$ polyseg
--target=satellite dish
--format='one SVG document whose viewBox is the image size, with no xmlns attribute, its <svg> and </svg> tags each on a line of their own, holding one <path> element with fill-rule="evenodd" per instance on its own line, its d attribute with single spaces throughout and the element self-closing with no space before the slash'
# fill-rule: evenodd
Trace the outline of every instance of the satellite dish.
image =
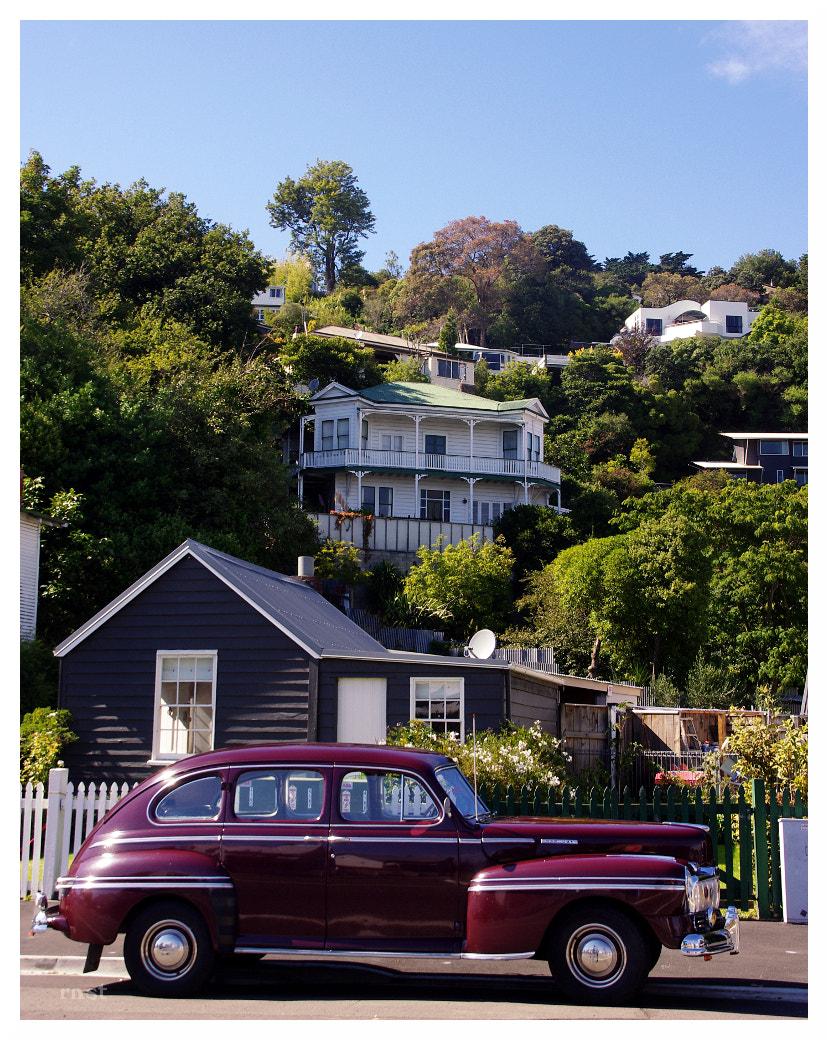
<svg viewBox="0 0 828 1040">
<path fill-rule="evenodd" d="M 309 384 L 309 388 L 312 393 L 318 389 L 319 383 L 318 378 L 313 378 Z"/>
<path fill-rule="evenodd" d="M 470 640 L 468 645 L 465 649 L 465 656 L 477 659 L 490 659 L 496 647 L 496 638 L 494 633 L 488 629 L 482 629 L 475 633 Z"/>
</svg>

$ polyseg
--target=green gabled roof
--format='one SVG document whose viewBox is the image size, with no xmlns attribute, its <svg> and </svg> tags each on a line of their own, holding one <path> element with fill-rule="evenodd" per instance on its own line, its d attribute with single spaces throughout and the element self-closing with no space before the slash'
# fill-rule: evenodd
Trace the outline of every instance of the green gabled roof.
<svg viewBox="0 0 828 1040">
<path fill-rule="evenodd" d="M 377 403 L 450 408 L 466 411 L 471 410 L 497 412 L 521 411 L 536 408 L 540 403 L 537 398 L 498 402 L 436 385 L 423 383 L 392 382 L 379 385 L 360 392 L 360 396 Z"/>
</svg>

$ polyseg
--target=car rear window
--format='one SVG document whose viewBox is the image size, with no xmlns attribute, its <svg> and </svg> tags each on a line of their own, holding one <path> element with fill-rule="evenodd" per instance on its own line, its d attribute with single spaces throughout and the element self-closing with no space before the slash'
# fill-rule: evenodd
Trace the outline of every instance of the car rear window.
<svg viewBox="0 0 828 1040">
<path fill-rule="evenodd" d="M 234 800 L 234 815 L 240 819 L 261 819 L 314 821 L 321 818 L 324 806 L 324 778 L 320 771 L 290 768 L 279 769 L 271 768 L 248 771 L 240 774 L 236 782 Z"/>
<path fill-rule="evenodd" d="M 211 775 L 189 780 L 176 787 L 163 796 L 155 808 L 155 816 L 158 820 L 171 821 L 216 819 L 219 815 L 221 807 L 221 776 Z"/>
</svg>

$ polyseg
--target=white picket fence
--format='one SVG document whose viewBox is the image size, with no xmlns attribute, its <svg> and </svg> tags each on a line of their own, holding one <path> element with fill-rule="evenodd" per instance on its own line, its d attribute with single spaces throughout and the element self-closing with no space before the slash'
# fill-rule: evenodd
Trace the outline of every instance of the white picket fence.
<svg viewBox="0 0 828 1040">
<path fill-rule="evenodd" d="M 94 826 L 130 789 L 129 783 L 72 784 L 68 782 L 68 769 L 51 769 L 47 787 L 42 783 L 21 785 L 21 839 L 20 896 L 23 900 L 41 890 L 51 897 L 55 894 L 55 882 L 68 868 L 70 857 L 76 853 Z M 40 863 L 43 859 L 43 874 L 40 880 Z"/>
</svg>

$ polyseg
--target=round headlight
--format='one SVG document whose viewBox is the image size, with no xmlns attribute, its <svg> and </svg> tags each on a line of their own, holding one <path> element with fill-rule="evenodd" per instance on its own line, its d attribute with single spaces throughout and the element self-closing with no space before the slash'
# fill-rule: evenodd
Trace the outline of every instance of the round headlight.
<svg viewBox="0 0 828 1040">
<path fill-rule="evenodd" d="M 689 868 L 685 868 L 685 882 L 688 913 L 696 913 L 710 909 L 715 910 L 719 904 L 719 885 L 717 875 L 707 872 L 700 874 L 693 873 Z"/>
</svg>

